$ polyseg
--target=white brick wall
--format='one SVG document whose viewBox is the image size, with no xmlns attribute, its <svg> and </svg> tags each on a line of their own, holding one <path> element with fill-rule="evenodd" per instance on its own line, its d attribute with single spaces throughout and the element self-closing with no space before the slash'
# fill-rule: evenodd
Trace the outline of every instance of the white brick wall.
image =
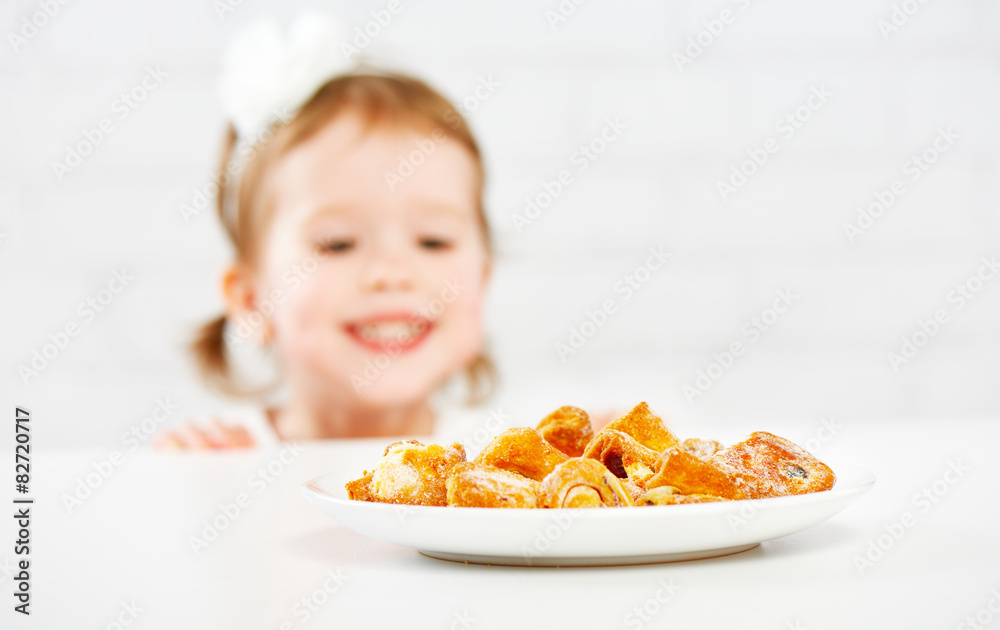
<svg viewBox="0 0 1000 630">
<path fill-rule="evenodd" d="M 892 14 L 894 2 L 587 2 L 553 30 L 545 17 L 554 2 L 452 2 L 404 4 L 369 52 L 426 78 L 456 101 L 469 94 L 480 77 L 491 75 L 502 84 L 469 118 L 485 149 L 489 171 L 488 204 L 498 243 L 497 267 L 488 308 L 491 343 L 504 377 L 503 398 L 525 424 L 559 403 L 614 410 L 645 398 L 685 426 L 800 421 L 807 430 L 829 413 L 853 422 L 888 416 L 1000 415 L 1000 279 L 987 285 L 911 362 L 895 373 L 885 356 L 940 307 L 952 286 L 970 276 L 982 255 L 1000 254 L 1000 37 L 1000 5 L 969 0 L 927 3 L 886 41 L 876 23 Z M 15 55 L 5 36 L 39 9 L 34 2 L 6 3 L 0 14 L 0 121 L 0 288 L 4 297 L 0 402 L 33 404 L 48 419 L 40 433 L 51 445 L 106 444 L 146 412 L 155 396 L 170 392 L 194 414 L 227 406 L 201 389 L 181 348 L 189 326 L 219 309 L 215 283 L 228 251 L 211 213 L 184 223 L 176 209 L 209 177 L 221 136 L 223 117 L 214 92 L 220 49 L 234 29 L 269 10 L 287 18 L 308 2 L 246 2 L 220 20 L 207 2 L 144 3 L 107 1 L 69 4 Z M 23 386 L 14 368 L 76 315 L 76 306 L 123 266 L 137 278 L 32 384 Z M 170 74 L 76 170 L 59 183 L 49 164 L 107 115 L 120 92 L 138 83 L 148 65 Z M 741 324 L 764 309 L 785 285 L 801 297 L 704 395 L 689 403 L 682 389 L 740 334 Z M 537 221 L 518 234 L 510 217 L 564 167 L 575 171 L 573 184 Z M 849 243 L 841 227 L 897 177 L 908 189 L 857 243 Z M 608 297 L 619 301 L 619 311 L 575 354 L 561 361 L 554 346 Z M 960 138 L 917 183 L 904 178 L 902 165 L 950 125 Z M 770 136 L 779 150 L 726 201 L 715 185 Z M 572 151 L 598 134 L 609 116 L 628 127 L 583 174 L 569 163 Z M 673 258 L 626 302 L 614 283 L 643 263 L 649 246 L 663 246 Z M 726 9 L 733 22 L 681 72 L 672 57 Z M 813 85 L 833 94 L 789 139 L 775 129 L 776 120 L 805 103 Z M 329 3 L 358 25 L 384 2 Z"/>
</svg>

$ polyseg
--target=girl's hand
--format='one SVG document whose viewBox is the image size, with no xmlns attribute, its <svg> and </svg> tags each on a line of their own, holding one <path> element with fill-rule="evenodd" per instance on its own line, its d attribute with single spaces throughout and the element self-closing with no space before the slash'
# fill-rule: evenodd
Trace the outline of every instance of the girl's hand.
<svg viewBox="0 0 1000 630">
<path fill-rule="evenodd" d="M 186 422 L 175 430 L 163 432 L 155 438 L 153 445 L 156 450 L 182 450 L 189 449 L 196 450 L 244 448 L 250 448 L 255 446 L 255 442 L 247 430 L 240 424 L 225 424 L 214 418 L 206 426 L 200 428 L 191 422 Z"/>
</svg>

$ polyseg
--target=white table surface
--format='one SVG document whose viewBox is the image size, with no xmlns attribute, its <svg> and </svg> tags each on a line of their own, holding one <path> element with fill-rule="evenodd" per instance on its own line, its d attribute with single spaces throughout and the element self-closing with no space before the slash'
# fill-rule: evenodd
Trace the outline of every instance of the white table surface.
<svg viewBox="0 0 1000 630">
<path fill-rule="evenodd" d="M 601 568 L 518 568 L 459 564 L 427 558 L 412 550 L 369 539 L 339 525 L 304 499 L 299 488 L 305 480 L 330 472 L 371 467 L 387 440 L 312 442 L 266 487 L 250 480 L 250 475 L 279 456 L 281 448 L 232 453 L 124 453 L 124 461 L 84 504 L 69 514 L 62 500 L 108 451 L 47 451 L 37 444 L 33 461 L 32 616 L 13 613 L 14 526 L 9 516 L 0 525 L 1 628 L 234 628 L 405 627 L 410 628 L 615 627 L 740 628 L 960 628 L 969 616 L 985 627 L 1000 627 L 1000 470 L 995 453 L 1000 440 L 1000 419 L 944 420 L 852 423 L 822 448 L 821 457 L 848 461 L 876 472 L 876 487 L 840 514 L 819 525 L 730 557 L 670 564 Z M 250 502 L 210 546 L 196 556 L 188 540 L 242 492 Z M 907 511 L 915 523 L 861 574 L 854 560 Z M 305 619 L 300 601 L 320 591 L 313 601 L 322 601 L 324 581 L 334 592 Z M 943 496 L 934 503 L 916 503 L 913 496 L 936 483 Z M 675 585 L 676 593 L 666 604 L 651 603 L 664 582 Z M 949 461 L 959 461 L 969 472 L 945 482 Z M 643 621 L 634 608 L 656 611 Z"/>
</svg>

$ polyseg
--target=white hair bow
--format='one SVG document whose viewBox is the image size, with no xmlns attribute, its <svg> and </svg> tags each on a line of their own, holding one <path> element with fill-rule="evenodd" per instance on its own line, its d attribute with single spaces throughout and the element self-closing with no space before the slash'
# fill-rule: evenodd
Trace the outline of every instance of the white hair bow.
<svg viewBox="0 0 1000 630">
<path fill-rule="evenodd" d="M 275 18 L 260 20 L 251 24 L 233 37 L 223 57 L 220 95 L 225 111 L 240 137 L 245 139 L 257 136 L 277 120 L 285 120 L 293 115 L 327 80 L 352 68 L 354 64 L 340 47 L 348 37 L 348 30 L 342 23 L 328 16 L 315 13 L 299 15 L 292 24 L 286 38 Z"/>
</svg>

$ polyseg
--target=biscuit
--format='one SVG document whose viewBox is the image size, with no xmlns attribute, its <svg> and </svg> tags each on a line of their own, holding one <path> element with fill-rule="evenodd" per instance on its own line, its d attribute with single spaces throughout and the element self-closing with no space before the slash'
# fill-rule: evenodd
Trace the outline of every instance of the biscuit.
<svg viewBox="0 0 1000 630">
<path fill-rule="evenodd" d="M 597 460 L 586 458 L 572 458 L 556 467 L 542 482 L 540 488 L 540 502 L 543 507 L 552 508 L 616 507 L 634 505 L 632 498 L 622 485 L 619 479 Z"/>
<path fill-rule="evenodd" d="M 758 498 L 809 493 L 832 489 L 836 476 L 830 468 L 799 446 L 786 439 L 767 432 L 754 432 L 745 440 L 718 452 L 710 460 L 721 469 L 739 479 L 748 490 L 751 498 Z"/>
<path fill-rule="evenodd" d="M 681 449 L 687 452 L 702 460 L 706 460 L 723 448 L 722 444 L 715 440 L 704 440 L 696 438 L 687 438 L 681 444 Z"/>
<path fill-rule="evenodd" d="M 536 508 L 539 489 L 539 483 L 521 475 L 496 468 L 463 461 L 455 465 L 446 481 L 448 506 L 465 507 L 517 508 Z"/>
<path fill-rule="evenodd" d="M 424 445 L 414 440 L 389 444 L 383 457 L 371 472 L 371 478 L 368 484 L 368 493 L 375 501 L 399 504 L 443 506 L 447 504 L 446 489 L 446 480 L 453 466 L 466 459 L 464 448 L 459 442 L 447 447 L 435 444 Z M 348 484 L 354 484 L 355 492 L 361 493 L 362 478 Z"/>
<path fill-rule="evenodd" d="M 594 435 L 592 427 L 588 414 L 582 409 L 571 406 L 563 406 L 546 416 L 537 426 L 537 430 L 545 440 L 569 457 L 577 457 L 581 456 Z"/>
<path fill-rule="evenodd" d="M 626 414 L 610 422 L 603 430 L 617 430 L 629 435 L 642 445 L 659 453 L 678 444 L 679 440 L 665 425 L 662 419 L 649 410 L 647 403 L 641 402 Z"/>
<path fill-rule="evenodd" d="M 525 427 L 507 429 L 491 441 L 475 459 L 475 463 L 513 472 L 540 482 L 547 475 L 558 465 L 570 458 L 544 440 L 537 430 Z"/>
<path fill-rule="evenodd" d="M 645 491 L 645 489 L 627 479 L 621 479 L 620 481 L 622 486 L 631 499 L 634 504 Z"/>
<path fill-rule="evenodd" d="M 363 501 L 377 501 L 371 493 L 370 486 L 372 476 L 372 472 L 368 471 L 364 471 L 363 477 L 349 482 L 344 485 L 349 499 Z"/>
<path fill-rule="evenodd" d="M 617 430 L 605 428 L 590 442 L 583 456 L 602 462 L 617 478 L 627 479 L 639 486 L 644 487 L 647 480 L 654 474 L 656 462 L 659 454 L 655 451 L 642 445 L 629 435 Z"/>
<path fill-rule="evenodd" d="M 736 500 L 748 498 L 748 492 L 739 479 L 716 466 L 713 462 L 703 461 L 679 448 L 675 447 L 663 452 L 657 460 L 657 473 L 646 482 L 647 491 L 662 486 L 672 486 L 679 492 L 686 495 L 701 494 Z"/>
</svg>

